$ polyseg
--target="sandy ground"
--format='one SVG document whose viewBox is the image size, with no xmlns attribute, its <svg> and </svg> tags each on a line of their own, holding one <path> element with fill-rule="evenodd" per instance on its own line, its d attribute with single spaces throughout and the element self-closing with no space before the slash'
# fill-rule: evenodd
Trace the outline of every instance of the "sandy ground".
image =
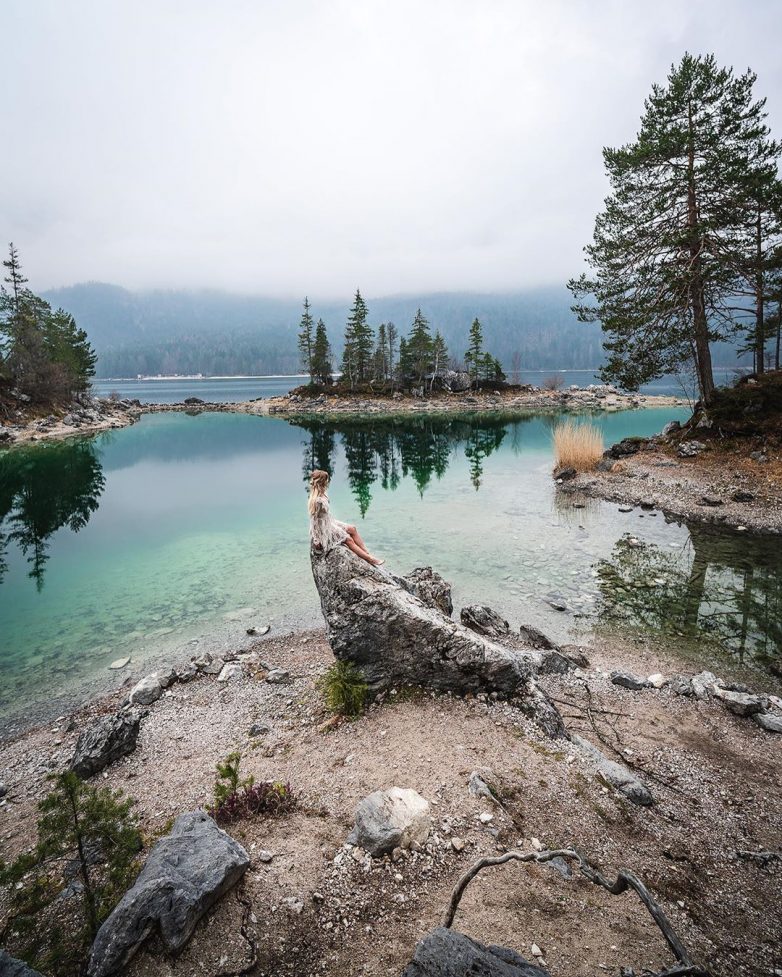
<svg viewBox="0 0 782 977">
<path fill-rule="evenodd" d="M 559 487 L 563 493 L 580 493 L 617 502 L 654 508 L 684 519 L 762 532 L 782 533 L 782 464 L 772 457 L 765 463 L 751 459 L 748 454 L 735 451 L 708 451 L 694 458 L 679 458 L 670 447 L 651 442 L 650 449 L 619 460 L 609 472 L 584 472 Z M 747 502 L 732 499 L 736 492 L 750 493 L 754 498 Z M 706 504 L 706 498 L 718 504 Z"/>
<path fill-rule="evenodd" d="M 298 810 L 281 818 L 243 821 L 228 829 L 246 846 L 253 862 L 244 879 L 201 923 L 180 958 L 171 962 L 153 940 L 129 966 L 131 977 L 234 974 L 258 959 L 251 973 L 261 975 L 400 975 L 417 942 L 440 918 L 457 877 L 479 856 L 518 847 L 574 845 L 608 873 L 628 867 L 645 879 L 695 959 L 722 976 L 771 974 L 782 965 L 782 906 L 779 899 L 779 861 L 764 867 L 736 856 L 737 850 L 778 849 L 782 832 L 782 737 L 775 738 L 712 702 L 692 702 L 662 691 L 629 692 L 611 685 L 604 670 L 620 665 L 643 674 L 681 670 L 654 643 L 589 648 L 590 665 L 583 675 L 546 678 L 549 693 L 561 700 L 569 727 L 596 739 L 585 709 L 588 702 L 601 732 L 638 769 L 657 800 L 653 809 L 637 808 L 599 780 L 588 762 L 564 741 L 549 741 L 512 705 L 398 691 L 354 722 L 329 725 L 315 681 L 333 660 L 323 631 L 258 641 L 254 647 L 265 661 L 291 670 L 291 685 L 270 685 L 259 672 L 223 687 L 212 676 L 175 686 L 148 711 L 135 753 L 110 767 L 102 781 L 133 795 L 145 831 L 161 831 L 174 815 L 210 801 L 215 763 L 233 749 L 241 749 L 243 773 L 290 782 L 299 797 Z M 672 962 L 661 935 L 632 894 L 613 897 L 578 878 L 565 879 L 552 868 L 512 865 L 485 871 L 467 891 L 454 926 L 479 939 L 512 947 L 529 957 L 536 942 L 555 977 L 618 974 L 620 965 L 658 969 Z M 34 805 L 45 791 L 44 775 L 68 760 L 79 731 L 95 713 L 117 708 L 117 693 L 51 726 L 32 730 L 0 748 L 0 777 L 8 786 L 8 800 L 0 809 L 0 837 L 5 854 L 16 854 L 34 838 Z M 394 785 L 417 789 L 431 804 L 434 831 L 430 848 L 396 862 L 370 860 L 344 847 L 357 801 L 372 791 Z M 489 767 L 505 808 L 471 796 L 467 788 L 470 772 Z M 266 723 L 269 732 L 249 736 L 252 723 Z M 467 843 L 459 853 L 450 842 L 454 835 Z M 274 854 L 268 864 L 257 857 L 263 848 Z M 744 676 L 759 691 L 765 681 Z M 486 825 L 478 819 L 482 811 L 493 816 Z M 768 677 L 765 691 L 779 691 Z"/>
</svg>

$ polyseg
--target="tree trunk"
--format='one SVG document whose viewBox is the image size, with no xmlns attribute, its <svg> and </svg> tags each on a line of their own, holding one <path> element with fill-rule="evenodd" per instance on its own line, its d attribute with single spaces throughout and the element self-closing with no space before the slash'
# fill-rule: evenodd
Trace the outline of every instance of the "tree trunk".
<svg viewBox="0 0 782 977">
<path fill-rule="evenodd" d="M 780 342 L 782 331 L 782 300 L 778 304 L 776 336 L 775 363 L 775 369 L 779 371 L 780 365 Z"/>
<path fill-rule="evenodd" d="M 713 400 L 714 384 L 702 279 L 700 249 L 701 245 L 698 235 L 698 212 L 695 188 L 694 153 L 694 136 L 692 120 L 692 108 L 690 104 L 689 109 L 688 193 L 688 227 L 690 231 L 690 299 L 693 315 L 693 326 L 699 387 L 702 402 L 705 407 L 709 406 Z"/>
<path fill-rule="evenodd" d="M 756 282 L 755 287 L 756 309 L 755 340 L 755 368 L 757 374 L 762 374 L 764 370 L 765 343 L 764 304 L 764 278 L 763 273 L 761 208 L 759 204 L 756 219 Z"/>
</svg>

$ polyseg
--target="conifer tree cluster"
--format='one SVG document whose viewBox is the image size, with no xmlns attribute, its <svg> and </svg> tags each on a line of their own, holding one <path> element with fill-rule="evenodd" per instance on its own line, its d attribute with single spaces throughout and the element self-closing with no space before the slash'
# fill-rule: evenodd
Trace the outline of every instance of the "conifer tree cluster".
<svg viewBox="0 0 782 977">
<path fill-rule="evenodd" d="M 766 344 L 775 334 L 778 345 L 782 282 L 782 193 L 777 168 L 781 148 L 766 125 L 765 100 L 753 98 L 754 72 L 736 76 L 732 69 L 719 67 L 714 57 L 685 54 L 679 65 L 673 66 L 665 85 L 654 85 L 646 102 L 637 139 L 617 149 L 605 149 L 603 155 L 612 190 L 596 220 L 593 241 L 585 250 L 591 273 L 569 283 L 576 300 L 574 310 L 583 322 L 602 322 L 609 358 L 602 377 L 631 388 L 694 363 L 702 401 L 707 406 L 714 400 L 711 342 L 745 334 L 758 373 L 766 367 Z"/>
<path fill-rule="evenodd" d="M 313 317 L 310 311 L 311 306 L 307 297 L 305 297 L 302 317 L 299 324 L 298 345 L 302 365 L 310 378 L 310 383 L 327 386 L 332 383 L 333 357 L 324 321 L 321 317 L 313 327 Z"/>
<path fill-rule="evenodd" d="M 84 330 L 78 327 L 72 315 L 61 309 L 53 310 L 48 302 L 34 294 L 28 287 L 28 281 L 23 275 L 17 248 L 10 244 L 8 259 L 2 262 L 6 272 L 0 291 L 0 381 L 22 393 L 34 403 L 48 405 L 67 401 L 73 394 L 86 390 L 95 371 L 96 355 Z"/>
</svg>

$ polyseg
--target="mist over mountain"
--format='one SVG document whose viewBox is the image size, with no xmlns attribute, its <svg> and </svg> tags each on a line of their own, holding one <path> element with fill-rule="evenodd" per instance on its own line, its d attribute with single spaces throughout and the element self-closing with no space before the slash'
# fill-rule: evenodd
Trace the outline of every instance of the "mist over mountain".
<svg viewBox="0 0 782 977">
<path fill-rule="evenodd" d="M 200 373 L 214 375 L 296 373 L 300 368 L 295 341 L 302 309 L 300 301 L 206 290 L 132 291 L 106 283 L 86 283 L 44 292 L 46 300 L 72 313 L 98 351 L 97 377 Z M 367 298 L 372 324 L 393 321 L 402 335 L 406 335 L 418 307 L 445 337 L 452 357 L 460 360 L 466 349 L 469 325 L 477 315 L 484 327 L 486 346 L 510 369 L 514 352 L 520 352 L 522 369 L 592 369 L 603 363 L 600 325 L 579 323 L 570 309 L 571 297 L 565 287 L 541 287 L 520 292 L 492 294 L 453 292 Z M 335 354 L 340 355 L 345 321 L 352 298 L 320 302 L 311 295 L 313 316 L 324 318 Z M 731 348 L 717 348 L 715 362 L 730 365 L 736 360 Z"/>
</svg>

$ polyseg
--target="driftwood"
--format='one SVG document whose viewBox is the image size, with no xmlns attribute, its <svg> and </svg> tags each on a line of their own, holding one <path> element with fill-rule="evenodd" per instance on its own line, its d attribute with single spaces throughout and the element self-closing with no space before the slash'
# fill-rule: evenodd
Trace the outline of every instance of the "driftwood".
<svg viewBox="0 0 782 977">
<path fill-rule="evenodd" d="M 635 892 L 656 923 L 677 962 L 674 968 L 661 972 L 655 977 L 710 977 L 709 972 L 693 963 L 687 951 L 677 936 L 659 904 L 653 898 L 643 882 L 633 873 L 620 868 L 614 881 L 610 881 L 603 875 L 582 855 L 576 849 L 560 849 L 528 853 L 509 851 L 499 856 L 481 858 L 462 875 L 452 892 L 448 907 L 442 921 L 443 927 L 450 928 L 463 895 L 468 885 L 484 868 L 498 866 L 512 861 L 542 864 L 558 858 L 576 862 L 580 873 L 589 881 L 617 896 L 631 888 Z"/>
</svg>

